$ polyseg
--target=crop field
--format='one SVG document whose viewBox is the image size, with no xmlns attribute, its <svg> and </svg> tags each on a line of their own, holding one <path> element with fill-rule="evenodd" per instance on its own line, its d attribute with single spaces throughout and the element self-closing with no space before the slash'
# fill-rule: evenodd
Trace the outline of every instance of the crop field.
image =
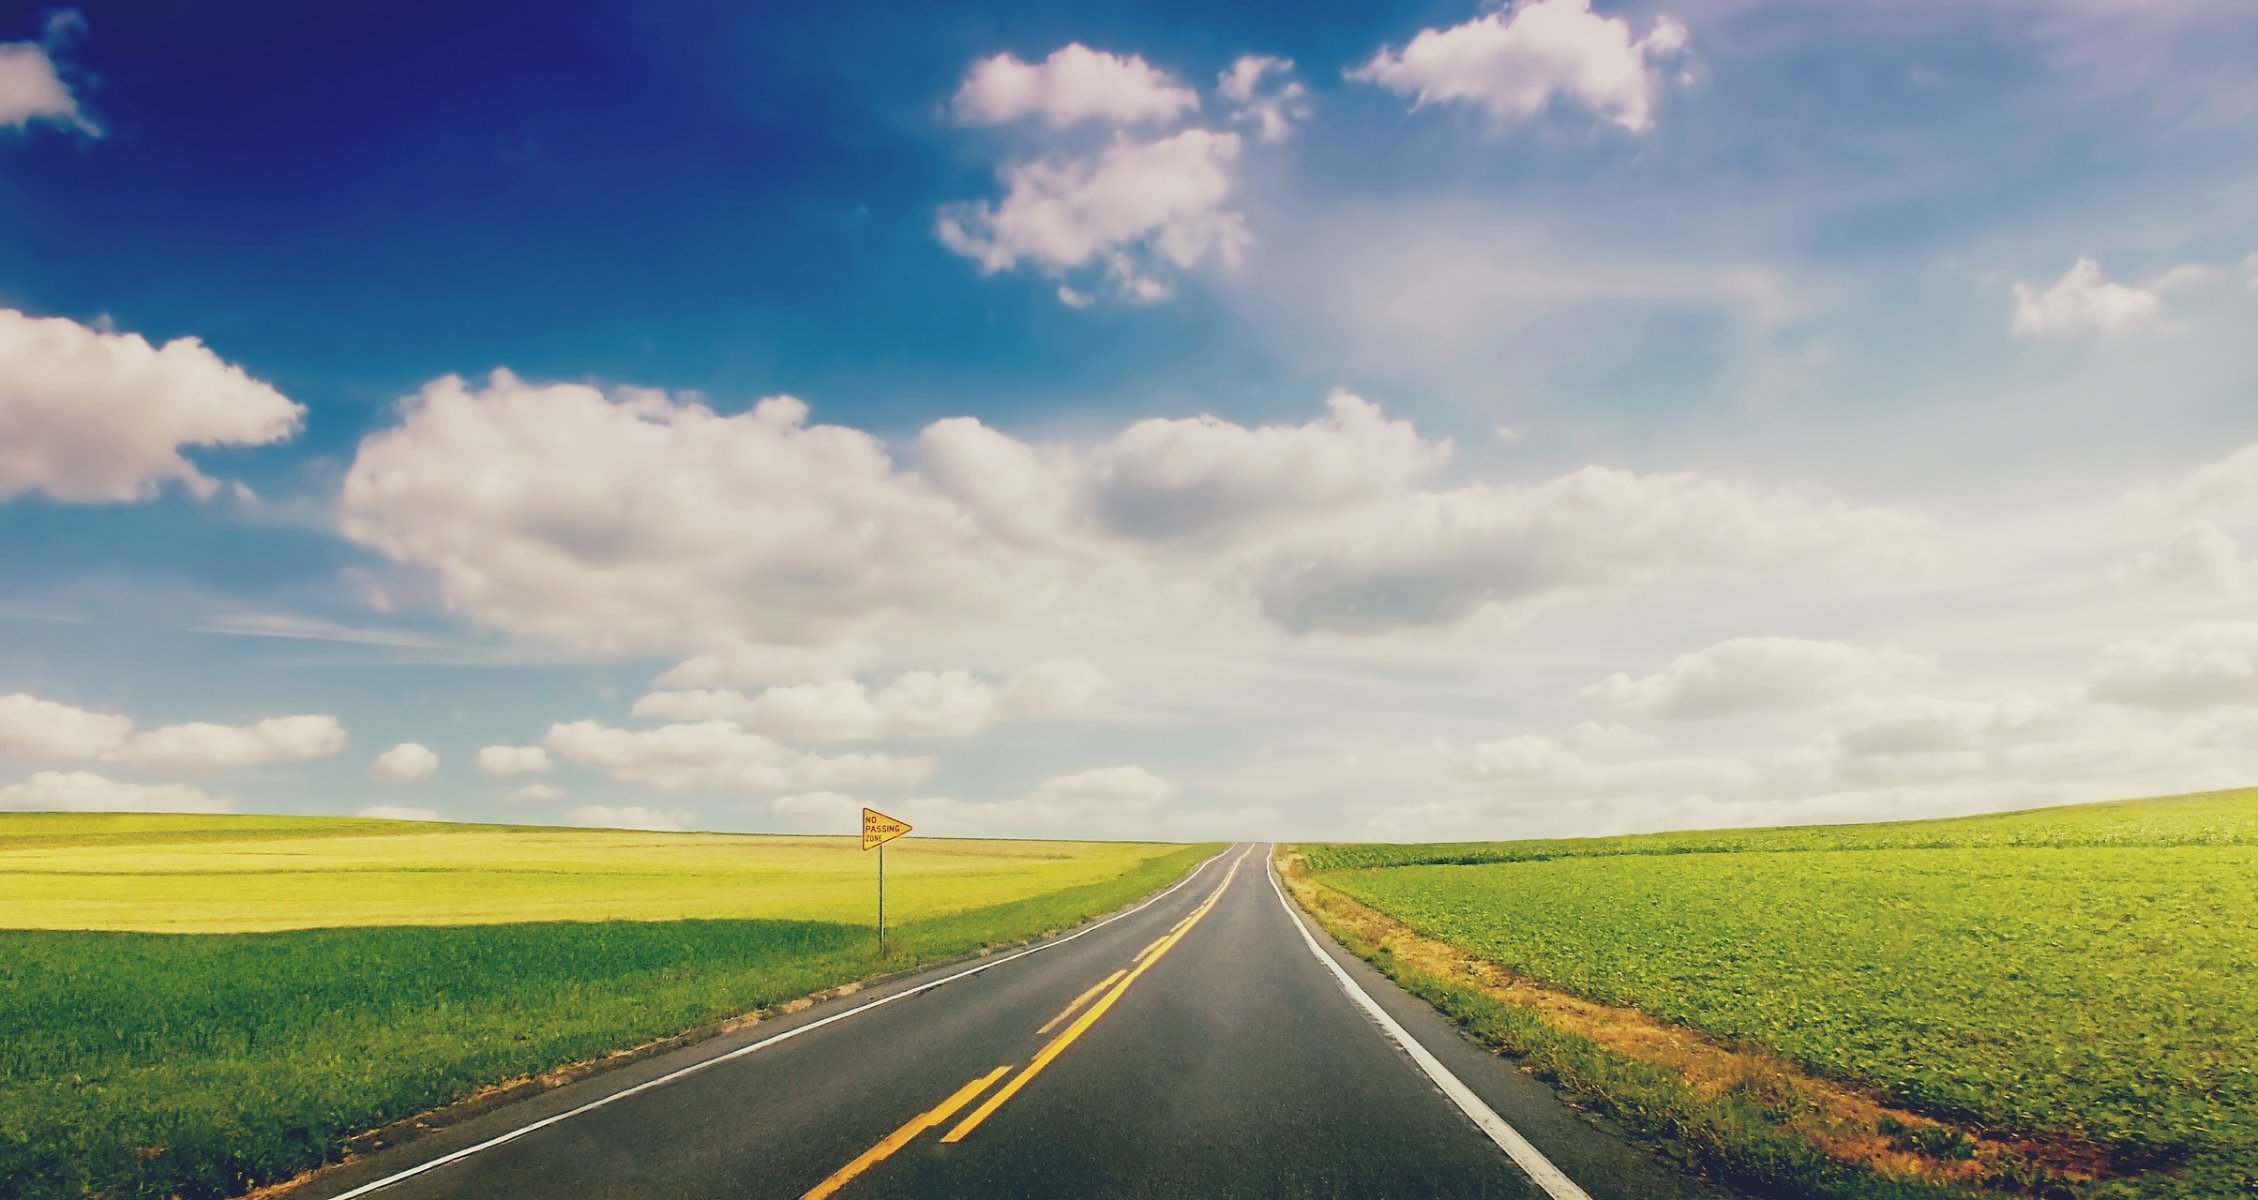
<svg viewBox="0 0 2258 1200">
<path fill-rule="evenodd" d="M 1166 885 L 1215 847 L 904 839 L 888 848 L 890 955 L 881 961 L 870 939 L 873 862 L 852 841 L 228 817 L 71 817 L 0 814 L 0 923 L 0 1046 L 0 1197 L 219 1197 L 337 1158 L 345 1138 L 500 1083 L 711 1023 L 855 979 L 1075 924 Z"/>
<path fill-rule="evenodd" d="M 747 917 L 857 923 L 872 921 L 875 863 L 855 838 L 682 834 L 317 818 L 137 815 L 0 814 L 0 927 L 188 932 L 245 932 L 333 926 L 485 924 L 554 920 L 664 920 Z M 903 921 L 992 905 L 1115 876 L 1161 850 L 1150 844 L 917 839 L 888 847 L 888 912 Z"/>
<path fill-rule="evenodd" d="M 1495 965 L 1591 999 L 1625 1006 L 1808 1066 L 1821 1076 L 1863 1084 L 1906 1106 L 2015 1136 L 2075 1138 L 2152 1169 L 2074 1189 L 2099 1196 L 2247 1196 L 2258 1190 L 2258 945 L 2258 791 L 1944 821 L 1483 845 L 1307 847 L 1322 883 Z"/>
</svg>

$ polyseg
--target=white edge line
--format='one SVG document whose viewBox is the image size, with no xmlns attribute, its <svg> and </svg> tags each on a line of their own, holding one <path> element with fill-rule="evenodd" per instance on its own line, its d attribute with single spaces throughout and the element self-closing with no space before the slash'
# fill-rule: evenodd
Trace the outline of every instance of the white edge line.
<svg viewBox="0 0 2258 1200">
<path fill-rule="evenodd" d="M 1315 957 L 1329 970 L 1342 988 L 1392 1040 L 1399 1045 L 1440 1090 L 1554 1200 L 1591 1200 L 1582 1189 L 1450 1071 L 1391 1016 L 1319 944 L 1281 888 L 1273 862 L 1265 854 L 1271 886 Z"/>
<path fill-rule="evenodd" d="M 874 1000 L 791 1029 L 610 1094 L 341 1193 L 327 1200 L 353 1200 L 629 1097 L 648 1091 L 842 1020 L 1061 945 L 1137 913 L 1177 892 L 1230 852 L 1228 848 L 1200 864 L 1171 887 L 1129 909 L 1058 938 Z"/>
</svg>

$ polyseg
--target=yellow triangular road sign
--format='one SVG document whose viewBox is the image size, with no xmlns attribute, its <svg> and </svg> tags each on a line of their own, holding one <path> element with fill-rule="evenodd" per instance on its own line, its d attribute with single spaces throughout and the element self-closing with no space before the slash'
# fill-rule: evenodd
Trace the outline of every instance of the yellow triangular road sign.
<svg viewBox="0 0 2258 1200">
<path fill-rule="evenodd" d="M 912 827 L 907 823 L 888 816 L 866 806 L 862 811 L 862 849 L 868 851 L 912 831 Z"/>
</svg>

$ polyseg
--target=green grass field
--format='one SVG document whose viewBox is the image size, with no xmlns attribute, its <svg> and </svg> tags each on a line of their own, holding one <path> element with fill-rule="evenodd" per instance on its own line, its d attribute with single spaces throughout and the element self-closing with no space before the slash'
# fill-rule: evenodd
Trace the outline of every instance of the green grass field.
<svg viewBox="0 0 2258 1200">
<path fill-rule="evenodd" d="M 495 828 L 299 818 L 100 816 L 0 815 L 0 925 L 0 1051 L 0 1197 L 222 1197 L 335 1158 L 349 1135 L 463 1097 L 481 1087 L 677 1033 L 859 978 L 1075 924 L 1166 885 L 1215 847 L 904 839 L 888 847 L 890 953 L 881 961 L 871 941 L 874 860 L 850 840 Z"/>
<path fill-rule="evenodd" d="M 2005 1133 L 2077 1137 L 2183 1170 L 2079 1188 L 2091 1196 L 2247 1196 L 2258 1191 L 2258 894 L 2258 791 L 1939 821 L 1494 844 L 1306 847 L 1322 882 L 1411 926 L 1521 974 L 1599 1001 L 1623 1004 L 1874 1088 L 1911 1107 Z"/>
</svg>

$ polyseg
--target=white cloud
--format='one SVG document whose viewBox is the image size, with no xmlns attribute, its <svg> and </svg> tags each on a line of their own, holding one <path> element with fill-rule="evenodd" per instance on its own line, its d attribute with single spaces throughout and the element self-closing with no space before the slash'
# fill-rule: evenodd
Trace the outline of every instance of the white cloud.
<svg viewBox="0 0 2258 1200">
<path fill-rule="evenodd" d="M 1617 715 L 1682 719 L 1702 719 L 1790 706 L 1805 706 L 1839 700 L 1863 688 L 1902 681 L 1932 668 L 1930 660 L 1890 647 L 1869 649 L 1839 642 L 1779 637 L 1735 638 L 1674 659 L 1663 671 L 1637 678 L 1620 672 L 1581 690 L 1578 695 L 1590 706 Z"/>
<path fill-rule="evenodd" d="M 1233 106 L 1232 120 L 1254 126 L 1261 141 L 1278 143 L 1290 135 L 1295 122 L 1308 118 L 1311 108 L 1304 85 L 1289 77 L 1295 64 L 1289 59 L 1275 56 L 1245 54 L 1218 76 L 1217 93 Z"/>
<path fill-rule="evenodd" d="M 1928 524 L 1898 511 L 1857 508 L 1797 494 L 1772 493 L 1692 473 L 1648 475 L 1592 466 L 1529 488 L 1476 484 L 1446 492 L 1405 494 L 1349 512 L 1319 527 L 1281 538 L 1277 552 L 1257 568 L 1254 593 L 1266 616 L 1290 631 L 1372 632 L 1454 623 L 1486 608 L 1581 588 L 1639 583 L 1664 575 L 1759 567 L 1813 558 L 1916 560 Z"/>
<path fill-rule="evenodd" d="M 560 789 L 544 783 L 535 782 L 523 786 L 510 793 L 506 799 L 515 802 L 551 802 L 562 798 L 567 794 Z"/>
<path fill-rule="evenodd" d="M 1570 730 L 1566 739 L 1569 744 L 1586 753 L 1609 754 L 1648 749 L 1659 741 L 1651 735 L 1639 733 L 1621 725 L 1606 725 L 1591 720 L 1579 723 Z"/>
<path fill-rule="evenodd" d="M 377 805 L 360 809 L 357 815 L 367 818 L 407 821 L 431 822 L 441 820 L 438 810 L 432 808 L 389 805 Z"/>
<path fill-rule="evenodd" d="M 877 655 L 877 647 L 865 642 L 852 641 L 822 645 L 804 646 L 735 642 L 718 651 L 694 655 L 662 674 L 655 682 L 657 688 L 705 688 L 771 684 L 818 683 L 856 673 L 869 665 Z"/>
<path fill-rule="evenodd" d="M 803 752 L 729 722 L 715 720 L 635 730 L 607 727 L 591 720 L 552 725 L 546 739 L 547 748 L 570 760 L 601 769 L 619 780 L 670 789 L 692 788 L 765 791 L 821 790 L 855 786 L 908 787 L 924 779 L 934 766 L 930 758 L 869 754 L 821 756 Z"/>
<path fill-rule="evenodd" d="M 1147 808 L 1169 797 L 1177 790 L 1173 784 L 1143 768 L 1135 766 L 1118 766 L 1088 770 L 1047 779 L 1036 787 L 1031 799 L 1040 804 L 1104 811 Z"/>
<path fill-rule="evenodd" d="M 1112 686 L 1112 681 L 1101 671 L 1089 664 L 1071 660 L 1049 660 L 1031 665 L 1005 681 L 999 705 L 1002 714 L 1021 719 L 1045 719 L 1071 715 L 1083 711 L 1094 698 Z"/>
<path fill-rule="evenodd" d="M 2189 709 L 2213 706 L 2258 704 L 2258 622 L 2221 622 L 2186 625 L 2157 640 L 2120 642 L 2107 647 L 2089 692 L 2094 698 L 2124 705 L 2160 709 Z"/>
<path fill-rule="evenodd" d="M 1417 107 L 1454 101 L 1476 105 L 1503 121 L 1525 120 L 1546 110 L 1557 99 L 1569 100 L 1627 131 L 1641 132 L 1651 128 L 1660 82 L 1656 64 L 1681 53 L 1686 41 L 1686 28 L 1671 16 L 1660 16 L 1644 38 L 1634 39 L 1626 20 L 1594 14 L 1589 0 L 1526 0 L 1509 11 L 1488 12 L 1449 29 L 1425 28 L 1399 52 L 1384 47 L 1363 66 L 1348 72 L 1349 77 L 1415 97 Z"/>
<path fill-rule="evenodd" d="M 988 275 L 1026 264 L 1055 279 L 1085 268 L 1099 268 L 1124 300 L 1150 302 L 1166 298 L 1173 289 L 1154 272 L 1162 265 L 1185 271 L 1209 261 L 1236 268 L 1251 240 L 1242 215 L 1225 207 L 1234 186 L 1241 139 L 1234 133 L 1189 129 L 1149 141 L 1121 135 L 1095 154 L 1022 162 L 1003 171 L 1006 193 L 1000 202 L 961 202 L 942 207 L 935 234 L 949 250 L 974 261 Z"/>
<path fill-rule="evenodd" d="M 2187 741 L 2175 732 L 2141 727 L 2085 701 L 2074 689 L 2048 695 L 2010 692 L 1979 699 L 1909 695 L 1866 700 L 1854 705 L 1818 755 L 1790 756 L 1785 763 L 1815 782 L 1864 788 L 1930 785 L 1952 780 L 1987 780 L 2031 783 L 2084 780 L 2088 785 L 2128 771 L 2152 770 L 2181 758 Z"/>
<path fill-rule="evenodd" d="M 19 693 L 0 697 L 0 752 L 28 757 L 124 761 L 141 767 L 235 767 L 324 756 L 337 752 L 346 742 L 346 733 L 334 716 L 304 715 L 267 718 L 242 727 L 193 721 L 134 734 L 132 720 L 122 715 L 97 713 Z"/>
<path fill-rule="evenodd" d="M 66 502 L 123 502 L 149 498 L 165 483 L 177 482 L 202 498 L 219 487 L 180 454 L 185 447 L 263 445 L 287 439 L 298 430 L 304 409 L 215 355 L 194 338 L 180 338 L 156 348 L 139 335 L 101 331 L 64 318 L 34 318 L 12 309 L 0 309 L 0 501 L 35 490 Z"/>
<path fill-rule="evenodd" d="M 1135 55 L 1121 56 L 1072 43 L 1057 50 L 1040 63 L 1027 63 L 1006 52 L 975 62 L 955 94 L 950 107 L 959 122 L 970 125 L 995 125 L 1032 117 L 1055 129 L 1093 118 L 1121 125 L 1170 122 L 1200 106 L 1197 94 Z"/>
<path fill-rule="evenodd" d="M 2080 258 L 2059 280 L 2042 291 L 2030 284 L 2018 282 L 2010 287 L 2015 303 L 2010 332 L 2019 336 L 2046 336 L 2093 332 L 2109 336 L 2164 324 L 2163 294 L 2170 289 L 2203 276 L 2207 272 L 2195 267 L 2178 267 L 2142 287 L 2103 280 L 2099 264 L 2092 258 Z"/>
<path fill-rule="evenodd" d="M 433 570 L 451 608 L 508 632 L 605 652 L 687 652 L 695 656 L 662 677 L 660 691 L 711 691 L 720 682 L 786 674 L 820 685 L 770 702 L 836 705 L 841 722 L 866 719 L 873 700 L 816 669 L 869 660 L 877 643 L 1021 626 L 1029 632 L 1150 627 L 1224 612 L 1259 613 L 1286 630 L 1362 633 L 1451 624 L 1481 611 L 1568 592 L 1708 572 L 1913 555 L 1927 528 L 1913 516 L 1686 473 L 1644 475 L 1594 466 L 1530 486 L 1478 481 L 1442 491 L 1421 490 L 1452 449 L 1348 393 L 1335 393 L 1325 416 L 1300 425 L 1245 426 L 1217 418 L 1145 420 L 1091 444 L 1035 446 L 962 417 L 933 423 L 919 438 L 915 471 L 897 470 L 880 441 L 854 429 L 807 424 L 804 405 L 776 398 L 734 417 L 649 392 L 525 384 L 502 371 L 482 391 L 441 379 L 404 404 L 399 425 L 366 438 L 344 485 L 342 522 L 347 534 L 404 562 Z M 737 707 L 699 714 L 753 720 Z"/>
<path fill-rule="evenodd" d="M 1596 762 L 1557 739 L 1540 735 L 1517 735 L 1476 744 L 1465 755 L 1460 771 L 1467 777 L 1538 798 L 1641 795 L 1675 798 L 1691 792 L 1749 787 L 1760 778 L 1760 772 L 1745 760 L 1715 755 L 1665 757 L 1625 761 Z"/>
<path fill-rule="evenodd" d="M 102 129 L 87 116 L 59 70 L 52 52 L 84 26 L 76 10 L 60 10 L 48 18 L 43 42 L 0 42 L 0 129 L 22 129 L 34 122 L 68 126 L 88 137 L 101 137 Z"/>
<path fill-rule="evenodd" d="M 859 818 L 860 802 L 853 796 L 836 792 L 809 792 L 778 797 L 770 801 L 769 807 L 775 815 L 796 818 L 836 819 L 842 823 Z"/>
<path fill-rule="evenodd" d="M 861 740 L 899 738 L 965 737 L 1000 719 L 1035 719 L 1065 716 L 1077 711 L 1109 683 L 1102 673 L 1084 663 L 1051 660 L 1031 667 L 997 686 L 964 670 L 903 672 L 876 689 L 854 680 L 772 687 L 756 695 L 720 690 L 654 691 L 637 700 L 633 714 L 692 722 L 725 721 L 766 736 L 799 740 Z"/>
<path fill-rule="evenodd" d="M 2240 594 L 2251 584 L 2253 565 L 2243 559 L 2240 541 L 2213 524 L 2199 520 L 2177 531 L 2160 550 L 2141 552 L 2112 569 L 2111 577 L 2125 585 L 2228 595 Z"/>
<path fill-rule="evenodd" d="M 123 715 L 94 712 L 20 693 L 0 696 L 0 754 L 53 759 L 91 759 L 105 757 L 122 747 L 134 723 Z"/>
<path fill-rule="evenodd" d="M 2252 443 L 2197 468 L 2175 486 L 2137 491 L 2127 498 L 2136 510 L 2173 516 L 2207 516 L 2221 521 L 2250 522 L 2258 513 L 2258 443 Z"/>
<path fill-rule="evenodd" d="M 583 385 L 537 386 L 498 371 L 481 390 L 452 377 L 435 381 L 404 404 L 399 425 L 365 438 L 343 485 L 341 526 L 348 535 L 399 560 L 435 569 L 450 604 L 474 618 L 509 631 L 601 651 L 717 650 L 722 657 L 677 669 L 719 676 L 734 668 L 727 659 L 754 646 L 831 645 L 830 631 L 896 610 L 929 610 L 997 595 L 1006 589 L 956 508 L 895 471 L 880 441 L 855 429 L 806 424 L 807 408 L 789 397 L 768 398 L 748 412 L 724 417 L 695 402 L 624 389 L 609 396 Z"/>
<path fill-rule="evenodd" d="M 298 715 L 263 719 L 245 727 L 193 722 L 159 728 L 133 736 L 115 757 L 142 766 L 204 768 L 237 767 L 326 756 L 343 749 L 347 734 L 335 717 L 324 715 Z"/>
<path fill-rule="evenodd" d="M 1448 460 L 1451 444 L 1424 441 L 1408 421 L 1387 421 L 1378 406 L 1343 390 L 1328 397 L 1328 416 L 1305 424 L 1247 427 L 1213 417 L 1140 420 L 1094 451 L 1088 467 L 1092 502 L 1100 518 L 1113 530 L 1139 537 L 1196 538 L 1239 532 L 1279 516 L 1308 523 L 1360 501 L 1401 492 Z"/>
<path fill-rule="evenodd" d="M 2058 730 L 2076 716 L 2074 700 L 2012 693 L 1976 700 L 1910 695 L 1864 699 L 1854 705 L 1845 725 L 1833 734 L 1833 743 L 1844 755 L 1880 758 L 1940 754 L 1980 750 L 2003 739 Z"/>
<path fill-rule="evenodd" d="M 968 801 L 946 796 L 920 796 L 885 801 L 881 806 L 888 814 L 910 822 L 920 833 L 941 836 L 1053 836 L 1062 837 L 1119 836 L 1142 837 L 1162 836 L 1154 822 L 1163 814 L 1162 804 L 1177 793 L 1175 785 L 1144 768 L 1118 765 L 1049 778 L 1017 798 Z M 851 821 L 861 802 L 839 793 L 810 793 L 772 802 L 772 811 L 817 829 Z"/>
<path fill-rule="evenodd" d="M 479 770 L 489 775 L 508 775 L 549 770 L 551 765 L 546 750 L 539 746 L 490 745 L 480 749 L 476 757 L 476 765 Z"/>
<path fill-rule="evenodd" d="M 380 754 L 372 764 L 371 773 L 374 778 L 391 781 L 408 781 L 424 777 L 435 771 L 439 765 L 438 756 L 425 746 L 415 743 L 400 743 Z"/>
<path fill-rule="evenodd" d="M 89 772 L 36 772 L 29 780 L 0 788 L 0 810 L 16 811 L 225 813 L 232 810 L 231 802 L 213 797 L 193 787 L 175 784 L 143 785 L 117 782 Z"/>
<path fill-rule="evenodd" d="M 658 809 L 642 806 L 619 806 L 589 805 L 574 808 L 566 814 L 565 821 L 576 826 L 668 832 L 681 832 L 697 820 L 695 812 L 679 809 Z"/>
</svg>

